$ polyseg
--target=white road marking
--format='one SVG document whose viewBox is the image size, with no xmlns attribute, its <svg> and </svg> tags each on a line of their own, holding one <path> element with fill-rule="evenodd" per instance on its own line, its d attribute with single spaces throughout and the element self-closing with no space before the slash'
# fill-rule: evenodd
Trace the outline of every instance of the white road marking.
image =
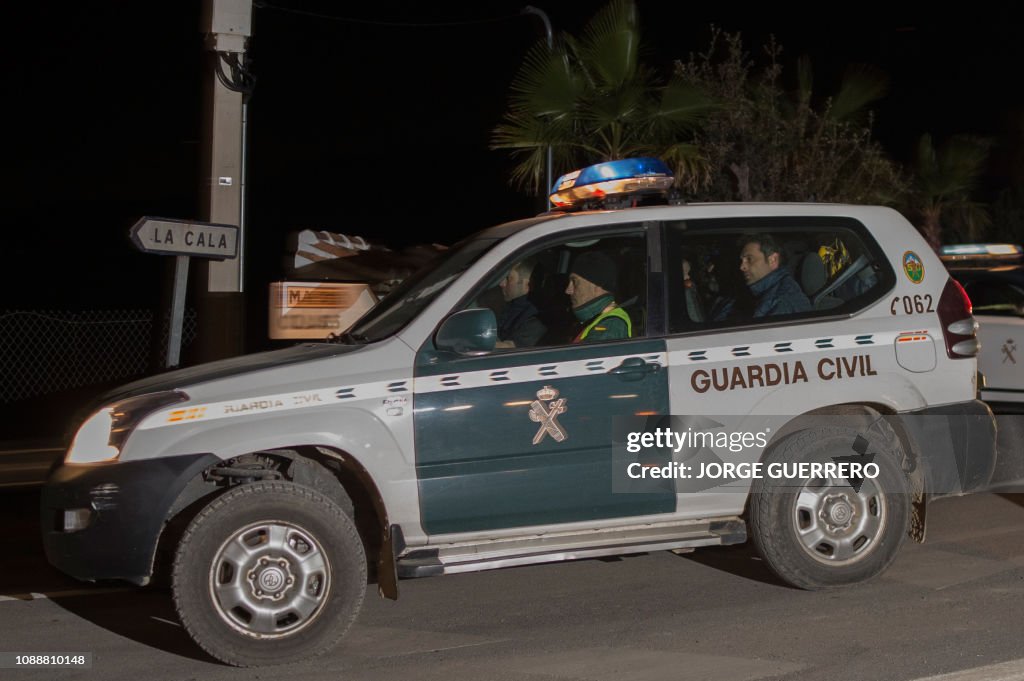
<svg viewBox="0 0 1024 681">
<path fill-rule="evenodd" d="M 161 617 L 152 616 L 151 619 L 163 623 L 179 628 L 183 628 L 181 624 Z"/>
<path fill-rule="evenodd" d="M 1000 663 L 944 674 L 918 678 L 912 681 L 1024 681 L 1024 658 L 1007 662 Z"/>
</svg>

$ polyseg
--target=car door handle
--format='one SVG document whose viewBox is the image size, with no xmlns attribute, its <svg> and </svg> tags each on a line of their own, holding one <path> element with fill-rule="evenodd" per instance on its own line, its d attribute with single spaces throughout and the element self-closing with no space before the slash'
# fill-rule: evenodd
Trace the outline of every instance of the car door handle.
<svg viewBox="0 0 1024 681">
<path fill-rule="evenodd" d="M 618 366 L 611 370 L 607 373 L 618 376 L 624 380 L 641 380 L 647 375 L 655 373 L 661 369 L 660 364 L 646 362 L 643 358 L 635 357 L 631 357 L 626 359 Z"/>
</svg>

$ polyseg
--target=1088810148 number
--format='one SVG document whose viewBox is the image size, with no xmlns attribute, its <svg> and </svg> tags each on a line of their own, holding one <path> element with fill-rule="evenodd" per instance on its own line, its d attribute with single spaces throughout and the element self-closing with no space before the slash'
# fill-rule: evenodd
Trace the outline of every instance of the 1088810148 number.
<svg viewBox="0 0 1024 681">
<path fill-rule="evenodd" d="M 0 669 L 21 668 L 61 667 L 92 668 L 92 653 L 19 653 L 0 653 Z"/>
<path fill-rule="evenodd" d="M 890 306 L 890 314 L 895 315 L 902 313 L 905 314 L 918 314 L 934 312 L 933 296 L 929 294 L 917 294 L 913 295 L 896 296 L 892 300 Z"/>
</svg>

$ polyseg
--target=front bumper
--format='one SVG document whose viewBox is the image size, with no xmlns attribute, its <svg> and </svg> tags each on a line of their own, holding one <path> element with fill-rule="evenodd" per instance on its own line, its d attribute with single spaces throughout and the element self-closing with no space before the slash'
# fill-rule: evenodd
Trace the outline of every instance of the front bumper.
<svg viewBox="0 0 1024 681">
<path fill-rule="evenodd" d="M 71 576 L 88 581 L 118 579 L 142 585 L 149 581 L 157 543 L 169 510 L 185 485 L 201 471 L 219 459 L 210 453 L 120 463 L 89 465 L 58 465 L 53 468 L 43 489 L 41 501 L 41 525 L 46 556 L 51 564 Z"/>
<path fill-rule="evenodd" d="M 988 487 L 997 462 L 996 421 L 989 406 L 979 399 L 965 402 L 933 407 L 901 414 L 902 425 L 916 450 L 916 459 L 924 469 L 925 492 L 932 497 L 951 496 L 984 490 Z"/>
</svg>

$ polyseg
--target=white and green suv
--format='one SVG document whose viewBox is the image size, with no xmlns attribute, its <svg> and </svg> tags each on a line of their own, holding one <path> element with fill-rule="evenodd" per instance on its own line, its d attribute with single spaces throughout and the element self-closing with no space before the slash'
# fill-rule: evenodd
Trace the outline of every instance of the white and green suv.
<svg viewBox="0 0 1024 681">
<path fill-rule="evenodd" d="M 643 160 L 600 165 L 560 179 L 552 200 L 568 209 L 487 229 L 459 243 L 393 291 L 342 337 L 175 371 L 127 386 L 106 398 L 81 425 L 63 463 L 52 471 L 42 497 L 45 551 L 55 567 L 83 580 L 118 579 L 145 585 L 168 555 L 174 598 L 183 624 L 199 645 L 219 660 L 245 666 L 302 660 L 336 644 L 357 615 L 368 583 L 397 599 L 400 579 L 610 555 L 753 542 L 779 577 L 801 588 L 825 588 L 866 580 L 887 568 L 907 534 L 923 540 L 927 498 L 984 488 L 994 465 L 995 424 L 987 407 L 977 400 L 976 327 L 968 299 L 913 227 L 892 209 L 851 205 L 711 204 L 637 206 L 668 185 L 660 165 Z M 511 269 L 528 261 L 530 313 L 545 331 L 523 346 L 497 338 Z M 617 338 L 584 331 L 606 317 L 579 318 L 581 290 L 606 296 L 597 315 L 616 315 Z M 853 461 L 861 472 L 801 464 Z M 714 435 L 700 443 L 680 439 L 700 431 Z"/>
</svg>

